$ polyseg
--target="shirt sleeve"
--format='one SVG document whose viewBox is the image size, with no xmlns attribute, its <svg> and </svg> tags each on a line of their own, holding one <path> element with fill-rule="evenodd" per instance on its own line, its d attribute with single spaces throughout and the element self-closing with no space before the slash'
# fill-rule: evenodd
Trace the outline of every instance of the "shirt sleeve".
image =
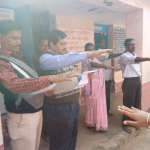
<svg viewBox="0 0 150 150">
<path fill-rule="evenodd" d="M 53 56 L 49 54 L 46 54 L 41 56 L 39 62 L 40 60 L 40 68 L 44 70 L 56 70 L 61 69 L 65 67 L 79 63 L 87 59 L 90 59 L 87 56 L 87 52 L 78 53 L 74 51 L 71 52 L 63 55 L 55 55 Z"/>
<path fill-rule="evenodd" d="M 50 85 L 49 76 L 45 76 L 36 78 L 20 79 L 19 79 L 17 75 L 12 68 L 10 64 L 3 61 L 0 61 L 0 83 L 12 92 L 15 93 L 26 93 L 40 90 L 41 89 Z"/>
<path fill-rule="evenodd" d="M 79 77 L 76 78 L 78 78 L 78 82 L 82 79 L 82 75 L 81 73 Z"/>
<path fill-rule="evenodd" d="M 134 61 L 137 56 L 128 56 L 124 54 L 120 56 L 120 64 L 126 64 L 124 65 L 131 64 L 135 64 L 135 62 Z"/>
</svg>

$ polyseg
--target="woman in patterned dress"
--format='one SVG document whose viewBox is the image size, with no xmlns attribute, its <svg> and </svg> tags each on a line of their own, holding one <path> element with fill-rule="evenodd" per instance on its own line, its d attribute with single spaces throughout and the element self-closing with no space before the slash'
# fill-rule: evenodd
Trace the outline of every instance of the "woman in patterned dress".
<svg viewBox="0 0 150 150">
<path fill-rule="evenodd" d="M 104 73 L 102 68 L 109 69 L 115 69 L 115 67 L 102 65 L 96 58 L 94 58 L 90 60 L 85 60 L 82 64 L 82 72 L 94 70 L 98 70 L 94 73 L 93 77 L 83 89 L 82 87 L 82 95 L 84 98 L 84 104 L 86 108 L 86 113 L 85 122 L 91 131 L 99 131 L 99 130 L 103 131 L 107 131 L 108 129 L 107 110 L 106 102 L 105 87 L 105 80 Z M 87 43 L 85 46 L 85 51 L 95 51 L 95 48 L 93 44 L 91 43 Z"/>
</svg>

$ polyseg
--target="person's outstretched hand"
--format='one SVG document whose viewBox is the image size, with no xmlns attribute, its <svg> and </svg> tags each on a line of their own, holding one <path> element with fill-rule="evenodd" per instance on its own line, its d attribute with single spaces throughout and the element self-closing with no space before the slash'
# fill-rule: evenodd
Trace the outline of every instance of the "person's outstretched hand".
<svg viewBox="0 0 150 150">
<path fill-rule="evenodd" d="M 52 90 L 50 90 L 44 93 L 44 95 L 50 97 L 54 95 L 55 91 L 53 88 Z"/>
<path fill-rule="evenodd" d="M 114 70 L 118 67 L 111 66 L 107 66 L 106 69 L 110 69 Z"/>
<path fill-rule="evenodd" d="M 114 51 L 111 49 L 106 49 L 107 54 L 108 53 L 112 53 Z"/>
<path fill-rule="evenodd" d="M 72 81 L 73 76 L 74 77 L 78 77 L 81 75 L 77 73 L 72 73 L 68 72 L 70 73 L 66 73 L 54 75 L 50 75 L 49 77 L 49 81 L 55 83 L 60 83 L 64 81 Z"/>
<path fill-rule="evenodd" d="M 147 118 L 149 113 L 142 111 L 133 107 L 132 108 L 128 108 L 124 106 L 120 107 L 122 106 L 118 106 L 118 111 L 134 120 L 136 121 L 131 121 L 127 120 L 123 122 L 125 125 L 129 125 L 137 127 L 147 127 Z"/>
</svg>

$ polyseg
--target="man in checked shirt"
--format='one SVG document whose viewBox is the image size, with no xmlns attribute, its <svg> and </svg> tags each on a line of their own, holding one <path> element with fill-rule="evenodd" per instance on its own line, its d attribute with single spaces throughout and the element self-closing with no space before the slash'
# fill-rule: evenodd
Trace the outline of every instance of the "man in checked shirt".
<svg viewBox="0 0 150 150">
<path fill-rule="evenodd" d="M 9 133 L 11 140 L 11 145 L 13 150 L 38 150 L 39 146 L 41 132 L 42 124 L 42 113 L 41 109 L 43 104 L 44 94 L 49 95 L 49 91 L 43 94 L 39 94 L 31 97 L 32 98 L 27 98 L 31 91 L 32 92 L 37 91 L 45 87 L 50 86 L 51 82 L 58 83 L 64 81 L 72 81 L 72 77 L 77 77 L 80 75 L 73 73 L 67 73 L 59 75 L 53 75 L 38 77 L 37 73 L 33 70 L 28 61 L 22 56 L 22 52 L 19 49 L 21 42 L 21 30 L 19 26 L 15 21 L 8 20 L 6 21 L 0 21 L 0 40 L 1 44 L 0 55 L 0 92 L 4 94 L 5 105 L 7 112 L 7 120 Z"/>
</svg>

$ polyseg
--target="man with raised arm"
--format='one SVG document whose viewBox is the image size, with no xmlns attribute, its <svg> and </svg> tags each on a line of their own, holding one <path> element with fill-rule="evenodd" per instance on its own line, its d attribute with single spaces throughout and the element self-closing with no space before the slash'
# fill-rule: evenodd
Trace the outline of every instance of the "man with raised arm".
<svg viewBox="0 0 150 150">
<path fill-rule="evenodd" d="M 11 140 L 11 144 L 12 150 L 38 150 L 39 148 L 40 139 L 42 124 L 42 107 L 43 105 L 44 93 L 28 97 L 32 92 L 37 91 L 52 84 L 52 82 L 57 83 L 65 81 L 71 81 L 70 77 L 71 78 L 76 77 L 79 75 L 70 73 L 67 74 L 43 76 L 44 77 L 38 77 L 37 73 L 34 71 L 28 61 L 22 56 L 22 52 L 19 50 L 21 43 L 21 29 L 17 22 L 9 20 L 0 22 L 0 41 L 1 45 L 0 54 L 0 92 L 4 94 L 4 99 L 7 112 L 7 122 L 9 133 Z M 48 92 L 45 93 L 48 95 Z"/>
<path fill-rule="evenodd" d="M 126 52 L 121 55 L 120 58 L 120 66 L 122 70 L 122 74 L 124 79 L 122 87 L 123 95 L 123 105 L 130 108 L 133 107 L 140 109 L 141 101 L 141 85 L 140 76 L 141 78 L 140 66 L 139 62 L 150 61 L 150 58 L 146 58 L 138 57 L 135 52 L 136 47 L 135 40 L 133 39 L 126 39 L 124 43 L 126 51 Z M 122 124 L 123 128 L 126 132 L 130 133 L 132 132 L 130 128 L 126 125 Z M 122 123 L 123 122 L 126 120 L 131 120 L 130 118 L 125 115 L 123 115 Z"/>
<path fill-rule="evenodd" d="M 106 69 L 104 69 L 105 79 L 105 89 L 106 87 L 105 91 L 106 95 L 107 108 L 107 112 L 108 116 L 114 116 L 114 114 L 110 112 L 110 94 L 111 82 L 113 78 L 113 73 L 111 69 L 104 68 Z M 105 56 L 97 58 L 99 59 L 97 60 L 99 60 L 101 64 L 105 65 L 107 68 L 107 66 L 111 66 L 111 59 L 107 58 L 109 57 L 109 53 L 106 53 Z M 106 41 L 104 37 L 100 37 L 97 39 L 97 43 L 99 47 L 99 49 L 105 49 L 106 47 Z"/>
<path fill-rule="evenodd" d="M 79 104 L 78 100 L 80 95 L 79 94 L 79 89 L 72 89 L 73 86 L 78 83 L 78 82 L 82 77 L 80 74 L 80 78 L 76 79 L 68 84 L 64 83 L 60 88 L 60 92 L 56 94 L 51 97 L 46 97 L 44 100 L 44 114 L 47 118 L 47 123 L 49 132 L 50 144 L 50 150 L 75 150 L 78 131 L 79 106 Z M 74 65 L 83 61 L 89 59 L 93 57 L 100 57 L 102 54 L 113 50 L 92 51 L 79 53 L 74 51 L 70 52 L 66 54 L 67 47 L 67 43 L 66 39 L 67 35 L 63 32 L 59 30 L 55 30 L 50 33 L 49 42 L 49 48 L 48 53 L 41 56 L 40 59 L 40 66 L 44 73 L 45 71 L 45 75 L 49 74 L 52 75 L 60 74 L 66 72 L 75 72 L 74 68 L 73 64 Z M 91 78 L 93 74 L 89 74 L 89 78 Z"/>
</svg>

